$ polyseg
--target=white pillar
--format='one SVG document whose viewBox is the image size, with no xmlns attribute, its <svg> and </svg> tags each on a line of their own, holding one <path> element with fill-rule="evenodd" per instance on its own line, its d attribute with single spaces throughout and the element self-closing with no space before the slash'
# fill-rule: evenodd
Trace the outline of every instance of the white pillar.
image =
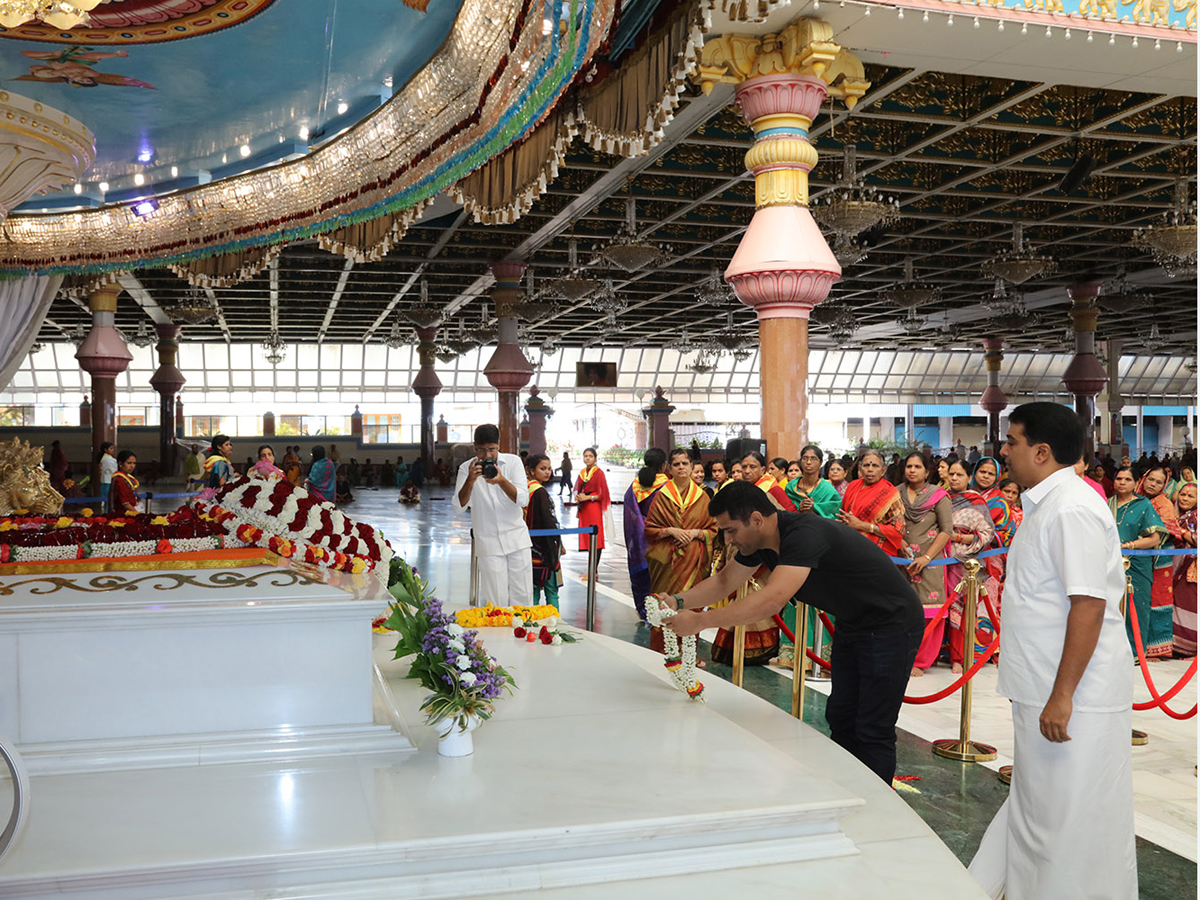
<svg viewBox="0 0 1200 900">
<path fill-rule="evenodd" d="M 880 437 L 885 440 L 894 440 L 895 430 L 895 421 L 894 417 L 889 417 L 879 416 L 880 428 Z"/>
<path fill-rule="evenodd" d="M 1130 455 L 1133 460 L 1139 458 L 1144 451 L 1143 420 L 1142 406 L 1140 404 L 1136 409 L 1136 421 L 1135 426 L 1136 430 L 1135 435 L 1136 446 L 1131 449 Z"/>
<path fill-rule="evenodd" d="M 953 417 L 947 416 L 938 416 L 939 436 L 939 450 L 946 450 L 953 447 L 954 443 L 953 430 Z"/>
<path fill-rule="evenodd" d="M 906 441 L 911 444 L 916 444 L 915 425 L 914 407 L 911 403 L 906 405 L 905 418 L 905 433 Z"/>
<path fill-rule="evenodd" d="M 1157 416 L 1159 434 L 1158 441 L 1159 448 L 1175 445 L 1174 434 L 1174 426 L 1173 415 Z M 1164 456 L 1160 448 L 1159 457 Z"/>
</svg>

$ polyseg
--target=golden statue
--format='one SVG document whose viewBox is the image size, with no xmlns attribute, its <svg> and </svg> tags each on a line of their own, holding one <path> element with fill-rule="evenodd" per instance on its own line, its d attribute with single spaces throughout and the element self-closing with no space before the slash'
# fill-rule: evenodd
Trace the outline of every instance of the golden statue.
<svg viewBox="0 0 1200 900">
<path fill-rule="evenodd" d="M 48 517 L 60 515 L 63 507 L 64 497 L 51 487 L 49 475 L 42 465 L 43 447 L 34 447 L 14 437 L 11 442 L 0 442 L 0 516 L 10 515 L 16 510 L 24 510 L 33 515 Z"/>
</svg>

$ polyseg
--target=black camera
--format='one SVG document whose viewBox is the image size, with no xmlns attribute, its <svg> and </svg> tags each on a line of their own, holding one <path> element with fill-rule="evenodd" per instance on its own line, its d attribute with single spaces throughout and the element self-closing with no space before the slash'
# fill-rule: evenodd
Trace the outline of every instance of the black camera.
<svg viewBox="0 0 1200 900">
<path fill-rule="evenodd" d="M 482 476 L 486 479 L 495 478 L 498 474 L 497 460 L 491 457 L 487 457 L 480 461 Z"/>
</svg>

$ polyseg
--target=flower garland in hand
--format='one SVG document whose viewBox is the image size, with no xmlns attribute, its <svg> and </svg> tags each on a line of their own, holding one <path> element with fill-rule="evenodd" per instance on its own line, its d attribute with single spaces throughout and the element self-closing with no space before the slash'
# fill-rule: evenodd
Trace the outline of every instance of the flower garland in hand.
<svg viewBox="0 0 1200 900">
<path fill-rule="evenodd" d="M 664 644 L 664 665 L 671 674 L 678 689 L 694 700 L 703 700 L 703 684 L 696 679 L 696 651 L 698 639 L 696 635 L 690 635 L 683 638 L 682 645 L 679 638 L 666 623 L 676 614 L 676 610 L 668 608 L 664 609 L 652 594 L 646 604 L 646 621 L 653 627 L 659 627 L 663 630 Z"/>
</svg>

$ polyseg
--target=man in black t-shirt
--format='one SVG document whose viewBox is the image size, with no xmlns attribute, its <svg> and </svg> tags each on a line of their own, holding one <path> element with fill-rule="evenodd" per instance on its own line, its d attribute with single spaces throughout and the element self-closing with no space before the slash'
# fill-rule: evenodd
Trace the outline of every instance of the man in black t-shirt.
<svg viewBox="0 0 1200 900">
<path fill-rule="evenodd" d="M 847 525 L 812 514 L 777 511 L 765 493 L 752 484 L 732 483 L 711 499 L 709 508 L 728 545 L 736 545 L 739 552 L 718 573 L 683 594 L 657 596 L 660 601 L 680 609 L 669 624 L 678 635 L 694 635 L 707 628 L 731 628 L 777 615 L 789 600 L 806 603 L 837 616 L 831 661 L 832 689 L 825 708 L 832 738 L 891 785 L 895 770 L 896 721 L 925 625 L 923 609 L 911 584 L 878 546 Z M 728 606 L 709 610 L 700 609 L 730 595 L 749 579 L 760 565 L 772 571 L 767 586 Z"/>
</svg>

